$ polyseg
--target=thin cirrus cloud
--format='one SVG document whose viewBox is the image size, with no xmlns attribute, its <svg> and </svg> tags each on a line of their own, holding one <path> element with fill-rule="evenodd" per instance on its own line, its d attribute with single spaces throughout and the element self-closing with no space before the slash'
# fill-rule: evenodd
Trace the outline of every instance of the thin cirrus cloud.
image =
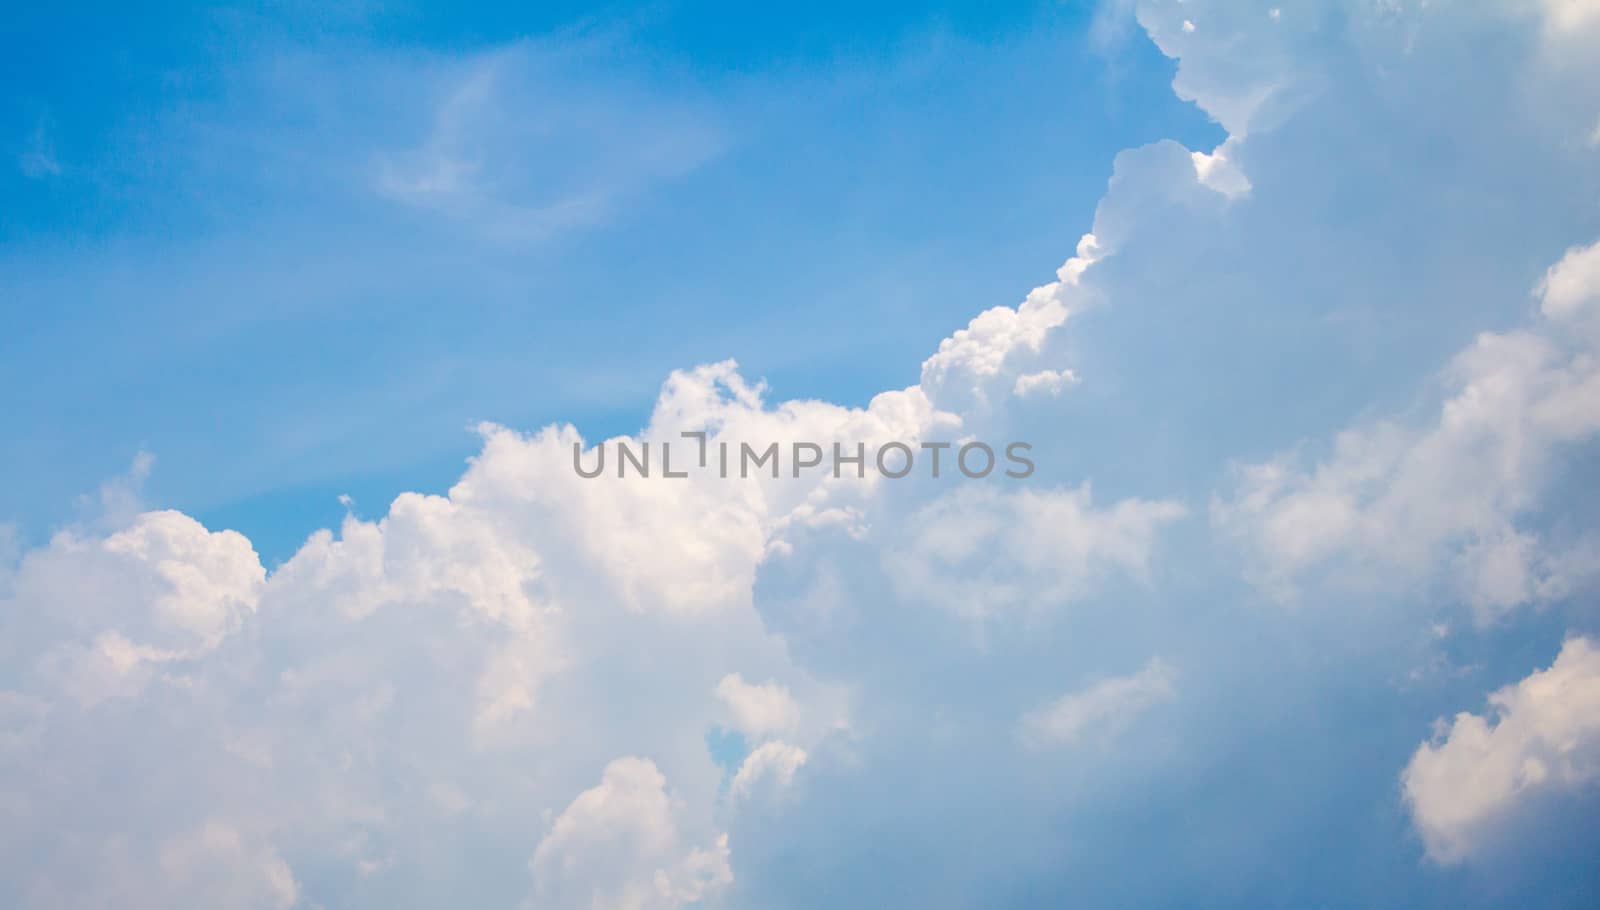
<svg viewBox="0 0 1600 910">
<path fill-rule="evenodd" d="M 531 42 L 480 54 L 464 62 L 437 61 L 438 76 L 422 136 L 409 146 L 374 152 L 372 188 L 384 198 L 440 216 L 461 230 L 507 244 L 535 242 L 559 233 L 600 223 L 631 195 L 657 181 L 683 175 L 718 154 L 726 140 L 710 114 L 613 81 L 610 98 L 596 98 L 592 71 L 565 72 L 560 58 L 582 57 L 576 48 L 554 49 Z"/>
<path fill-rule="evenodd" d="M 530 407 L 518 383 L 540 383 L 539 401 L 582 401 L 584 408 L 613 406 L 652 386 L 611 372 L 580 385 L 555 382 L 561 351 L 592 366 L 583 344 L 553 340 L 584 331 L 563 304 L 575 293 L 551 263 L 552 249 L 603 229 L 658 190 L 718 158 L 728 141 L 724 116 L 682 78 L 649 78 L 607 35 L 583 34 L 452 53 L 331 41 L 302 47 L 271 39 L 171 77 L 179 85 L 205 80 L 206 88 L 148 110 L 119 111 L 57 156 L 70 164 L 56 191 L 76 204 L 16 211 L 17 242 L 0 255 L 0 296 L 31 302 L 0 314 L 9 345 L 0 370 L 7 410 L 33 420 L 65 407 L 140 444 L 153 440 L 168 467 L 192 478 L 190 510 L 356 471 L 380 471 L 459 448 L 464 427 L 486 416 Z M 49 433 L 7 436 L 0 448 L 9 465 L 94 461 L 73 439 L 82 429 L 64 425 Z M 49 352 L 70 349 L 96 366 L 92 371 Z M 33 382 L 52 390 L 49 396 L 26 393 Z M 212 460 L 223 448 L 251 454 Z M 548 339 L 549 356 L 529 358 Z"/>
</svg>

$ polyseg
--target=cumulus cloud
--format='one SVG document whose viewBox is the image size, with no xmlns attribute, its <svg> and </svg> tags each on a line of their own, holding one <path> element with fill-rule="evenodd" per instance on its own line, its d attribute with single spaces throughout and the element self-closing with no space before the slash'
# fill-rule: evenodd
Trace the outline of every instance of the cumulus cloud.
<svg viewBox="0 0 1600 910">
<path fill-rule="evenodd" d="M 1567 639 L 1551 666 L 1488 695 L 1490 710 L 1484 714 L 1460 713 L 1449 723 L 1440 722 L 1441 735 L 1417 748 L 1401 778 L 1411 815 L 1431 857 L 1440 863 L 1458 863 L 1491 845 L 1499 832 L 1537 799 L 1555 794 L 1576 795 L 1600 781 L 1600 647 L 1587 637 Z"/>
<path fill-rule="evenodd" d="M 1555 323 L 1590 332 L 1600 327 L 1600 242 L 1587 246 L 1573 247 L 1567 251 L 1559 261 L 1550 267 L 1540 285 L 1541 311 Z"/>
<path fill-rule="evenodd" d="M 266 574 L 247 538 L 232 531 L 212 532 L 181 512 L 160 511 L 141 514 L 127 527 L 105 536 L 73 529 L 58 533 L 46 547 L 27 553 L 13 577 L 7 614 L 0 619 L 10 631 L 10 658 L 18 663 L 32 661 L 32 671 L 50 680 L 49 685 L 87 703 L 114 695 L 134 694 L 161 665 L 195 658 L 213 649 L 254 614 Z"/>
<path fill-rule="evenodd" d="M 811 743 L 850 739 L 841 724 L 848 700 L 838 686 L 817 682 L 764 624 L 752 598 L 759 569 L 770 559 L 784 559 L 782 543 L 843 525 L 892 527 L 927 491 L 915 491 L 903 504 L 883 480 L 826 474 L 678 481 L 583 479 L 571 469 L 572 448 L 586 445 L 572 426 L 551 426 L 530 435 L 484 426 L 482 451 L 446 495 L 401 494 L 377 520 L 350 516 L 335 530 L 316 531 L 290 559 L 268 574 L 246 539 L 175 512 L 145 512 L 108 531 L 70 529 L 23 558 L 6 595 L 7 647 L 26 672 L 6 694 L 20 732 L 5 756 L 10 772 L 2 797 L 21 831 L 95 812 L 95 798 L 66 784 L 105 772 L 113 757 L 72 745 L 94 731 L 106 732 L 98 704 L 113 695 L 129 702 L 109 735 L 135 738 L 147 763 L 142 789 L 111 800 L 123 822 L 97 834 L 111 842 L 140 831 L 171 848 L 148 868 L 166 884 L 149 893 L 212 893 L 211 879 L 191 871 L 210 850 L 253 869 L 238 882 L 258 881 L 262 901 L 292 902 L 310 889 L 297 874 L 295 857 L 320 856 L 334 869 L 315 886 L 380 901 L 389 888 L 447 888 L 449 878 L 421 878 L 418 850 L 404 830 L 435 830 L 428 847 L 438 863 L 462 863 L 473 854 L 473 831 L 491 829 L 531 845 L 533 881 L 525 889 L 538 906 L 671 907 L 709 900 L 729 883 L 735 847 L 724 834 L 737 813 L 776 806 L 809 760 Z M 899 440 L 943 436 L 960 427 L 959 416 L 935 409 L 918 387 L 882 394 L 863 409 L 817 402 L 770 403 L 730 362 L 675 373 L 665 383 L 650 422 L 630 443 L 681 441 L 683 430 L 706 432 L 716 446 L 722 439 Z M 1042 600 L 1079 597 L 1109 573 L 1143 573 L 1155 532 L 1182 511 L 1169 503 L 1091 505 L 1087 490 L 982 496 L 938 507 L 948 520 L 961 503 L 996 512 L 978 547 L 1004 547 L 999 521 L 1025 523 L 1025 533 L 1062 538 L 1019 545 L 1018 568 L 1046 586 Z M 41 847 L 61 862 L 95 865 L 102 854 L 77 822 L 49 824 Z M 705 732 L 726 723 L 753 741 L 729 780 L 704 747 Z M 53 862 L 18 877 L 20 894 L 72 893 Z M 53 763 L 71 769 L 59 787 L 37 786 L 42 769 Z M 539 830 L 539 808 L 566 804 L 548 832 Z M 928 516 L 930 537 L 917 545 L 934 554 L 938 516 Z M 905 583 L 926 584 L 909 564 L 894 570 Z M 609 762 L 598 786 L 584 776 Z M 250 830 L 217 819 L 251 817 Z M 172 803 L 207 811 L 164 811 Z"/>
<path fill-rule="evenodd" d="M 1071 370 L 1042 370 L 1037 372 L 1028 373 L 1018 376 L 1013 388 L 1014 394 L 1020 397 L 1039 395 L 1056 395 L 1079 380 Z"/>
<path fill-rule="evenodd" d="M 901 545 L 888 548 L 883 563 L 899 594 L 908 601 L 928 604 L 958 615 L 979 619 L 1010 611 L 1037 611 L 1082 597 L 1113 573 L 1144 578 L 1158 532 L 1185 514 L 1185 507 L 1174 501 L 1123 500 L 1105 508 L 1095 508 L 1088 486 L 1072 490 L 1006 493 L 987 488 L 966 489 L 941 496 L 909 516 Z"/>
<path fill-rule="evenodd" d="M 735 673 L 724 677 L 716 686 L 716 694 L 730 712 L 734 728 L 751 738 L 757 740 L 776 735 L 792 734 L 799 726 L 801 709 L 785 687 L 775 682 L 760 684 L 748 684 L 739 674 Z"/>
<path fill-rule="evenodd" d="M 1093 233 L 1081 237 L 1075 255 L 1058 269 L 1056 281 L 1034 288 L 1017 307 L 994 307 L 974 317 L 970 323 L 940 343 L 939 350 L 922 364 L 921 387 L 935 404 L 944 409 L 959 410 L 985 407 L 1009 389 L 1023 395 L 1044 374 L 1035 371 L 1036 380 L 1026 382 L 1016 373 L 1023 359 L 1040 351 L 1050 333 L 1064 323 L 1074 311 L 1090 302 L 1080 291 L 1082 274 L 1107 252 Z"/>
<path fill-rule="evenodd" d="M 1457 590 L 1486 622 L 1526 602 L 1564 597 L 1600 571 L 1591 540 L 1552 545 L 1519 523 L 1541 502 L 1553 464 L 1563 448 L 1592 439 L 1600 429 L 1600 337 L 1593 334 L 1600 296 L 1600 243 L 1571 250 L 1547 272 L 1539 287 L 1545 321 L 1514 332 L 1484 333 L 1454 358 L 1442 377 L 1448 391 L 1429 422 L 1416 424 L 1387 420 L 1346 429 L 1334 438 L 1331 455 L 1307 466 L 1297 452 L 1239 467 L 1237 489 L 1212 503 L 1215 523 L 1245 546 L 1260 580 L 1278 595 L 1292 596 L 1295 580 L 1331 566 L 1348 580 L 1395 577 L 1424 582 L 1443 566 Z"/>
<path fill-rule="evenodd" d="M 740 766 L 730 785 L 730 791 L 736 798 L 750 799 L 763 790 L 775 795 L 780 794 L 793 784 L 796 774 L 807 760 L 807 753 L 799 747 L 779 741 L 772 741 L 763 744 L 750 753 Z"/>
<path fill-rule="evenodd" d="M 731 881 L 726 834 L 701 847 L 686 844 L 680 831 L 679 812 L 660 772 L 651 761 L 637 757 L 614 760 L 606 767 L 600 783 L 580 794 L 562 813 L 535 851 L 531 864 L 538 883 L 537 902 L 531 906 L 585 910 L 663 910 L 701 903 Z"/>
<path fill-rule="evenodd" d="M 1087 903 L 1145 905 L 1241 894 L 1284 844 L 1324 851 L 1329 819 L 1356 835 L 1394 801 L 1392 753 L 1304 709 L 1339 684 L 1370 698 L 1324 624 L 1302 634 L 1233 606 L 1232 579 L 1185 516 L 1228 457 L 1251 452 L 1211 516 L 1274 592 L 1411 591 L 1440 576 L 1485 619 L 1571 596 L 1596 563 L 1582 515 L 1571 534 L 1535 521 L 1563 455 L 1595 433 L 1595 246 L 1577 246 L 1561 200 L 1584 197 L 1590 159 L 1571 159 L 1558 138 L 1593 124 L 1549 126 L 1525 102 L 1561 85 L 1564 104 L 1589 83 L 1551 78 L 1544 22 L 1495 11 L 1473 15 L 1379 3 L 1330 18 L 1308 6 L 1132 3 L 1131 12 L 1178 67 L 1176 86 L 1229 132 L 1210 152 L 1162 142 L 1122 154 L 1089 230 L 1052 281 L 957 328 L 923 364 L 917 384 L 855 406 L 773 399 L 729 360 L 671 373 L 643 429 L 619 440 L 586 439 L 575 426 L 481 427 L 482 448 L 448 492 L 401 494 L 377 520 L 348 516 L 268 573 L 245 538 L 174 512 L 136 511 L 68 530 L 22 556 L 1 587 L 0 902 L 20 906 L 136 905 L 386 906 L 459 902 L 560 907 L 788 906 L 1025 904 L 1064 876 Z M 1467 715 L 1412 760 L 1404 784 L 1418 826 L 1436 857 L 1460 855 L 1523 793 L 1570 790 L 1592 779 L 1589 639 L 1575 637 L 1550 669 L 1494 696 L 1498 721 Z M 1029 439 L 1061 445 L 1039 476 L 1013 486 L 804 476 L 628 481 L 578 478 L 570 460 L 608 443 L 680 445 L 687 430 L 720 442 Z M 466 70 L 416 144 L 378 156 L 375 187 L 397 204 L 518 233 L 544 216 L 533 187 L 491 200 L 481 166 L 518 167 L 518 135 L 501 133 L 495 98 L 520 84 L 515 60 Z M 1505 325 L 1537 285 L 1538 318 L 1461 343 L 1424 418 L 1349 416 L 1415 376 L 1398 367 L 1374 376 L 1330 338 L 1328 314 L 1359 293 L 1390 291 L 1384 325 L 1413 346 L 1439 327 Z M 1378 788 L 1248 764 L 1296 741 L 1351 763 L 1383 761 Z M 1341 844 L 1340 897 L 1388 892 L 1342 876 L 1393 868 L 1394 841 L 1354 835 Z M 1207 860 L 1159 881 L 1097 882 L 1110 858 L 1145 864 L 1156 840 Z M 1438 90 L 1460 80 L 1458 37 L 1486 71 L 1468 86 L 1478 118 L 1438 109 Z M 712 756 L 705 737 L 721 725 L 749 737 L 748 755 Z M 1227 804 L 1203 845 L 1181 840 L 1210 804 Z M 1329 900 L 1330 882 L 1308 880 L 1277 904 Z M 1302 457 L 1292 439 L 1323 436 L 1344 423 L 1324 454 Z M 1165 725 L 1133 722 L 1178 697 L 1188 705 Z M 1114 763 L 1075 746 L 1125 736 Z M 1238 402 L 1296 399 L 1264 418 Z M 1282 373 L 1302 379 L 1298 397 L 1273 384 Z M 1465 180 L 1510 172 L 1525 183 Z M 1410 347 L 1372 353 L 1410 362 Z M 1100 680 L 1062 694 L 1062 679 Z"/>
</svg>

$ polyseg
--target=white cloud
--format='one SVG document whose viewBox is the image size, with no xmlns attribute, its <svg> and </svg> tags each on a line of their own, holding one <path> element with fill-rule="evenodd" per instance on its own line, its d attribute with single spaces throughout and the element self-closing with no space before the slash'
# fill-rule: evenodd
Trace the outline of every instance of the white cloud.
<svg viewBox="0 0 1600 910">
<path fill-rule="evenodd" d="M 1095 507 L 1088 485 L 1073 490 L 1001 492 L 989 487 L 968 488 L 941 495 L 909 516 L 882 552 L 883 564 L 899 595 L 909 602 L 929 604 L 958 616 L 979 619 L 1015 612 L 1040 612 L 1087 595 L 1118 574 L 1145 579 L 1158 533 L 1187 513 L 1181 504 L 1170 501 L 1123 500 L 1104 507 Z"/>
<path fill-rule="evenodd" d="M 1182 98 L 1194 101 L 1220 123 L 1230 136 L 1244 138 L 1259 119 L 1263 109 L 1289 92 L 1288 82 L 1302 70 L 1289 61 L 1289 48 L 1280 33 L 1260 28 L 1260 11 L 1253 3 L 1211 8 L 1203 33 L 1189 17 L 1193 13 L 1181 2 L 1135 2 L 1136 19 L 1163 52 L 1179 61 L 1173 89 Z"/>
<path fill-rule="evenodd" d="M 726 835 L 719 835 L 703 848 L 688 845 L 680 829 L 680 808 L 666 789 L 666 781 L 653 763 L 643 758 L 622 758 L 609 763 L 599 784 L 581 793 L 556 820 L 548 835 L 539 843 L 531 863 L 537 883 L 537 900 L 532 906 L 577 910 L 663 910 L 697 904 L 731 883 Z"/>
<path fill-rule="evenodd" d="M 1196 151 L 1191 154 L 1197 178 L 1200 182 L 1231 199 L 1245 196 L 1251 191 L 1251 185 L 1249 179 L 1230 157 L 1239 143 L 1237 139 L 1231 137 L 1210 153 Z"/>
<path fill-rule="evenodd" d="M 780 796 L 793 784 L 795 776 L 808 759 L 807 753 L 799 747 L 777 740 L 762 744 L 751 752 L 741 764 L 730 785 L 730 793 L 738 799 L 749 799 L 764 791 L 773 796 Z"/>
<path fill-rule="evenodd" d="M 1212 503 L 1214 523 L 1245 546 L 1259 580 L 1277 595 L 1292 598 L 1297 581 L 1315 571 L 1334 572 L 1345 586 L 1400 577 L 1419 584 L 1447 565 L 1453 586 L 1485 622 L 1522 603 L 1565 596 L 1600 570 L 1591 540 L 1552 546 L 1518 523 L 1540 502 L 1552 463 L 1564 447 L 1591 440 L 1600 429 L 1600 337 L 1587 333 L 1595 311 L 1600 244 L 1569 251 L 1540 284 L 1545 321 L 1517 331 L 1483 334 L 1453 359 L 1443 378 L 1449 390 L 1430 423 L 1414 426 L 1387 420 L 1346 429 L 1335 438 L 1331 456 L 1308 466 L 1293 453 L 1238 468 L 1237 488 Z"/>
<path fill-rule="evenodd" d="M 1544 315 L 1559 324 L 1592 331 L 1600 326 L 1600 241 L 1589 246 L 1570 248 L 1557 263 L 1550 267 L 1540 285 L 1541 309 Z"/>
<path fill-rule="evenodd" d="M 1564 37 L 1588 31 L 1600 26 L 1600 4 L 1592 0 L 1542 0 L 1538 5 L 1544 15 L 1551 31 Z"/>
<path fill-rule="evenodd" d="M 1041 370 L 1041 371 L 1019 375 L 1014 383 L 1013 392 L 1019 397 L 1042 396 L 1055 396 L 1078 381 L 1076 375 L 1070 370 Z"/>
<path fill-rule="evenodd" d="M 174 884 L 185 903 L 244 908 L 250 910 L 287 910 L 297 903 L 298 887 L 290 868 L 278 854 L 269 847 L 248 843 L 238 830 L 221 822 L 211 821 L 194 831 L 167 841 L 160 850 L 160 865 L 168 880 Z"/>
<path fill-rule="evenodd" d="M 1053 330 L 1065 323 L 1074 310 L 1087 303 L 1078 290 L 1083 273 L 1108 252 L 1093 233 L 1081 237 L 1075 254 L 1057 272 L 1057 281 L 1035 288 L 1018 307 L 994 307 L 974 317 L 966 328 L 960 329 L 940 343 L 938 351 L 923 363 L 920 387 L 939 408 L 958 411 L 985 407 L 998 396 L 993 389 L 997 379 L 1007 380 L 999 388 L 1009 390 L 1015 387 L 1018 358 L 1038 353 Z"/>
<path fill-rule="evenodd" d="M 1176 695 L 1174 670 L 1159 658 L 1152 658 L 1135 674 L 1101 680 L 1082 690 L 1066 694 L 1025 715 L 1020 721 L 1019 734 L 1025 743 L 1036 746 L 1072 746 L 1088 741 L 1105 741 L 1119 732 L 1141 714 L 1158 705 L 1173 699 Z"/>
<path fill-rule="evenodd" d="M 778 683 L 750 684 L 737 673 L 725 676 L 716 686 L 716 695 L 730 711 L 734 728 L 756 741 L 772 736 L 792 735 L 800 724 L 800 708 L 787 689 Z"/>
<path fill-rule="evenodd" d="M 11 608 L 4 617 L 16 658 L 33 658 L 35 670 L 85 703 L 138 691 L 155 664 L 196 657 L 213 649 L 255 612 L 266 574 L 248 540 L 234 531 L 210 532 L 192 518 L 173 510 L 140 514 L 131 525 L 103 537 L 77 528 L 60 532 L 43 548 L 27 553 L 16 571 L 10 594 Z"/>
<path fill-rule="evenodd" d="M 51 707 L 30 713 L 8 759 L 17 770 L 0 794 L 19 831 L 44 828 L 49 862 L 21 875 L 22 888 L 76 893 L 61 863 L 100 870 L 101 844 L 139 832 L 191 857 L 200 844 L 233 844 L 210 819 L 251 817 L 237 854 L 259 864 L 264 882 L 295 882 L 294 856 L 323 856 L 325 879 L 404 881 L 420 894 L 447 881 L 410 878 L 424 847 L 444 863 L 472 854 L 474 832 L 488 827 L 534 848 L 532 895 L 538 906 L 675 907 L 706 898 L 726 885 L 735 848 L 724 836 L 728 814 L 786 792 L 817 741 L 847 739 L 843 688 L 811 681 L 757 611 L 752 590 L 761 567 L 808 533 L 893 527 L 903 509 L 925 509 L 924 535 L 895 567 L 899 581 L 940 591 L 933 603 L 954 611 L 1078 598 L 1108 577 L 1144 574 L 1156 532 L 1183 512 L 1176 504 L 1133 500 L 1093 507 L 1087 490 L 948 495 L 923 506 L 932 491 L 827 475 L 723 481 L 709 474 L 682 481 L 584 480 L 571 469 L 574 429 L 554 426 L 529 435 L 486 426 L 482 451 L 446 496 L 402 493 L 375 522 L 348 516 L 338 531 L 319 531 L 269 575 L 242 534 L 208 530 L 180 512 L 144 512 L 105 532 L 75 528 L 23 558 L 4 605 L 9 653 L 30 656 L 32 671 L 12 700 Z M 770 404 L 726 362 L 672 374 L 639 441 L 680 441 L 679 430 L 708 430 L 711 444 L 730 439 L 884 440 L 953 437 L 962 420 L 935 408 L 918 387 L 879 395 L 864 409 L 808 401 Z M 105 721 L 58 703 L 91 705 L 118 695 L 117 729 L 101 731 L 139 754 L 145 785 L 100 807 L 124 821 L 92 829 L 60 820 L 89 811 L 89 792 L 36 786 L 44 766 L 70 768 L 61 781 L 91 779 L 125 757 L 61 746 Z M 969 516 L 983 518 L 978 549 L 1002 547 L 1018 579 L 1000 601 L 941 561 Z M 716 723 L 730 723 L 757 742 L 722 796 L 723 777 L 702 738 Z M 584 779 L 601 760 L 648 751 L 652 758 L 614 761 L 598 786 Z M 535 820 L 541 807 L 569 805 L 542 837 Z M 164 889 L 188 874 L 175 861 L 159 867 Z M 413 829 L 439 832 L 425 845 L 405 838 Z M 200 804 L 205 818 L 167 807 Z"/>
<path fill-rule="evenodd" d="M 439 217 L 475 235 L 495 241 L 525 243 L 603 221 L 618 204 L 647 184 L 686 173 L 715 155 L 723 144 L 719 129 L 705 112 L 624 83 L 604 67 L 590 67 L 588 55 L 604 56 L 604 42 L 571 40 L 564 48 L 529 40 L 463 57 L 368 62 L 387 72 L 389 82 L 414 85 L 423 105 L 408 97 L 406 108 L 429 112 L 414 144 L 378 149 L 370 164 L 372 189 L 382 198 Z M 383 106 L 386 98 L 362 98 L 359 104 Z"/>
<path fill-rule="evenodd" d="M 1600 781 L 1600 647 L 1586 637 L 1568 638 L 1552 665 L 1489 695 L 1490 713 L 1459 713 L 1434 741 L 1420 746 L 1404 770 L 1401 781 L 1412 816 L 1433 860 L 1450 864 L 1470 858 L 1490 844 L 1497 831 L 1538 796 L 1575 793 Z"/>
<path fill-rule="evenodd" d="M 422 905 L 459 901 L 462 882 L 540 907 L 681 907 L 727 895 L 741 854 L 772 882 L 784 876 L 771 844 L 812 829 L 751 824 L 761 793 L 825 794 L 826 838 L 873 814 L 890 836 L 954 808 L 998 807 L 971 831 L 916 830 L 917 862 L 851 870 L 865 878 L 938 863 L 941 874 L 894 882 L 908 902 L 958 901 L 970 879 L 991 896 L 996 867 L 1052 846 L 1031 832 L 1073 824 L 1075 792 L 1059 778 L 1011 781 L 1017 749 L 1101 742 L 1178 693 L 1165 659 L 1062 695 L 1037 682 L 1106 671 L 1098 631 L 1158 650 L 1198 681 L 1203 667 L 1166 646 L 1204 653 L 1233 632 L 1188 636 L 1159 557 L 1186 508 L 1174 489 L 1128 490 L 1142 463 L 1094 489 L 1077 473 L 1063 486 L 939 486 L 810 478 L 620 482 L 576 478 L 569 463 L 577 429 L 559 424 L 530 433 L 485 425 L 482 450 L 447 495 L 400 495 L 382 518 L 320 532 L 269 575 L 242 536 L 163 511 L 122 515 L 105 531 L 76 528 L 23 558 L 0 603 L 6 691 L 0 691 L 0 848 L 42 861 L 8 866 L 0 897 L 36 905 L 94 905 L 110 881 L 164 904 L 320 901 L 323 888 L 360 907 L 399 893 Z M 1185 347 L 1250 328 L 1229 317 L 1230 291 L 1291 288 L 1278 316 L 1323 272 L 1384 287 L 1397 276 L 1343 249 L 1402 217 L 1472 189 L 1452 171 L 1413 187 L 1381 183 L 1394 163 L 1351 144 L 1375 123 L 1432 125 L 1423 147 L 1477 149 L 1453 131 L 1464 123 L 1404 94 L 1418 10 L 1359 10 L 1339 20 L 1350 31 L 1309 41 L 1310 15 L 1141 3 L 1137 16 L 1179 61 L 1178 86 L 1231 133 L 1209 154 L 1162 142 L 1119 156 L 1111 186 L 1073 258 L 1017 306 L 986 309 L 924 361 L 920 383 L 853 408 L 815 401 L 772 402 L 729 361 L 672 373 L 636 442 L 678 442 L 680 430 L 706 430 L 716 441 L 940 439 L 1050 427 L 1014 423 L 1013 398 L 1050 394 L 1075 381 L 1099 395 L 1112 368 L 1069 360 L 1062 328 L 1099 302 L 1178 326 L 1152 369 L 1222 381 L 1241 347 Z M 1594 246 L 1571 250 L 1544 277 L 1542 323 L 1482 336 L 1452 362 L 1441 403 L 1429 420 L 1360 422 L 1309 468 L 1290 454 L 1251 467 L 1214 513 L 1272 585 L 1302 587 L 1311 572 L 1377 565 L 1381 582 L 1446 574 L 1489 616 L 1523 600 L 1566 597 L 1600 560 L 1593 539 L 1559 540 L 1520 519 L 1539 502 L 1549 457 L 1594 429 Z M 503 198 L 485 174 L 520 172 L 522 137 L 496 111 L 497 92 L 528 87 L 509 72 L 444 67 L 446 92 L 416 143 L 379 154 L 376 186 L 399 204 L 525 238 L 542 226 L 544 187 L 519 183 Z M 1568 714 L 1524 682 L 1493 729 L 1463 721 L 1408 770 L 1408 788 L 1451 762 L 1515 768 L 1479 794 L 1489 809 L 1439 810 L 1433 788 L 1412 799 L 1422 829 L 1468 830 L 1531 786 L 1526 757 L 1539 758 L 1545 782 L 1588 780 L 1589 726 Z M 729 782 L 704 745 L 707 730 L 729 722 L 758 743 Z M 1494 259 L 1533 260 L 1529 212 L 1518 210 Z M 1407 272 L 1434 278 L 1460 258 L 1396 242 Z M 1297 244 L 1285 221 L 1300 208 L 1348 219 Z M 483 873 L 488 838 L 517 854 L 515 886 Z M 1130 389 L 1132 368 L 1117 377 L 1141 435 L 1168 429 Z M 1060 458 L 1063 471 L 1110 469 L 1141 451 Z M 1316 93 L 1328 104 L 1294 136 L 1273 133 Z M 1139 276 L 1171 276 L 1176 302 L 1143 297 Z M 1585 681 L 1594 674 L 1565 652 L 1548 674 Z M 826 726 L 845 702 L 862 709 L 848 728 Z M 1131 356 L 1143 340 L 1133 331 L 1105 350 Z M 1513 130 L 1517 155 L 1549 138 Z M 1047 753 L 1054 772 L 1074 759 L 1070 748 Z M 208 862 L 249 894 L 204 877 Z M 1192 552 L 1178 582 L 1206 574 Z M 1441 248 L 1484 248 L 1453 232 Z M 138 788 L 82 787 L 137 776 Z M 1362 92 L 1340 93 L 1355 64 Z"/>
</svg>

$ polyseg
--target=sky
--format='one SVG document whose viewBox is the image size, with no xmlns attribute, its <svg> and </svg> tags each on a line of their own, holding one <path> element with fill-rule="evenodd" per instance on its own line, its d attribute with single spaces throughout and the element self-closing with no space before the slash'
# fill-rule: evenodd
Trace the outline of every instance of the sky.
<svg viewBox="0 0 1600 910">
<path fill-rule="evenodd" d="M 601 436 L 638 429 L 661 379 L 673 368 L 732 357 L 783 395 L 863 404 L 880 389 L 914 383 L 920 358 L 985 300 L 1007 300 L 1077 241 L 1121 149 L 1171 136 L 1211 145 L 1220 135 L 1204 115 L 1170 94 L 1171 63 L 1145 43 L 1102 53 L 1089 33 L 1093 9 L 973 6 L 861 15 L 823 8 L 779 23 L 730 7 L 665 6 L 602 12 L 438 9 L 360 10 L 314 18 L 304 10 L 183 12 L 164 22 L 121 10 L 88 36 L 56 13 L 21 11 L 7 65 L 8 170 L 0 279 L 6 301 L 5 409 L 27 427 L 5 439 L 0 465 L 42 481 L 7 489 L 0 507 L 36 541 L 62 520 L 62 507 L 147 450 L 163 466 L 148 479 L 152 499 L 251 534 L 270 564 L 289 557 L 310 532 L 338 519 L 341 492 L 377 513 L 404 489 L 444 490 L 476 447 L 472 427 L 484 419 L 527 428 L 562 419 Z"/>
<path fill-rule="evenodd" d="M 1600 526 L 1600 5 L 1584 0 L 1469 4 L 1111 0 L 1100 4 L 751 8 L 727 5 L 32 8 L 6 11 L 0 63 L 0 650 L 0 904 L 22 907 L 482 907 L 626 910 L 817 907 L 1594 907 L 1600 887 Z M 629 448 L 689 453 L 684 431 L 734 446 L 780 444 L 779 476 L 579 476 L 573 466 Z M 918 452 L 909 477 L 788 470 L 799 442 Z M 1029 476 L 931 474 L 922 442 L 1028 444 Z"/>
</svg>

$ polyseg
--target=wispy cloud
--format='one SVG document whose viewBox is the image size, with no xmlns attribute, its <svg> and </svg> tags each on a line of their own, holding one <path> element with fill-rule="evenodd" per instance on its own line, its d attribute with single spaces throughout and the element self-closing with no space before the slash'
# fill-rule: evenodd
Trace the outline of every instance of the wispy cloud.
<svg viewBox="0 0 1600 910">
<path fill-rule="evenodd" d="M 1175 671 L 1159 658 L 1152 658 L 1137 673 L 1101 680 L 1079 691 L 1068 693 L 1023 717 L 1019 732 L 1024 743 L 1036 747 L 1073 745 L 1089 741 L 1104 741 L 1126 727 L 1136 716 L 1175 697 Z"/>
<path fill-rule="evenodd" d="M 18 166 L 23 175 L 31 179 L 40 180 L 61 175 L 62 167 L 57 157 L 51 135 L 52 125 L 49 117 L 41 116 L 35 126 L 17 160 Z"/>
<path fill-rule="evenodd" d="M 628 84 L 573 78 L 588 71 L 584 49 L 575 55 L 534 42 L 523 42 L 458 61 L 439 61 L 422 89 L 429 109 L 413 140 L 377 149 L 372 154 L 372 186 L 382 198 L 441 217 L 472 232 L 503 241 L 537 241 L 563 230 L 599 223 L 629 196 L 658 180 L 679 176 L 715 156 L 724 143 L 721 129 L 707 112 Z"/>
</svg>

